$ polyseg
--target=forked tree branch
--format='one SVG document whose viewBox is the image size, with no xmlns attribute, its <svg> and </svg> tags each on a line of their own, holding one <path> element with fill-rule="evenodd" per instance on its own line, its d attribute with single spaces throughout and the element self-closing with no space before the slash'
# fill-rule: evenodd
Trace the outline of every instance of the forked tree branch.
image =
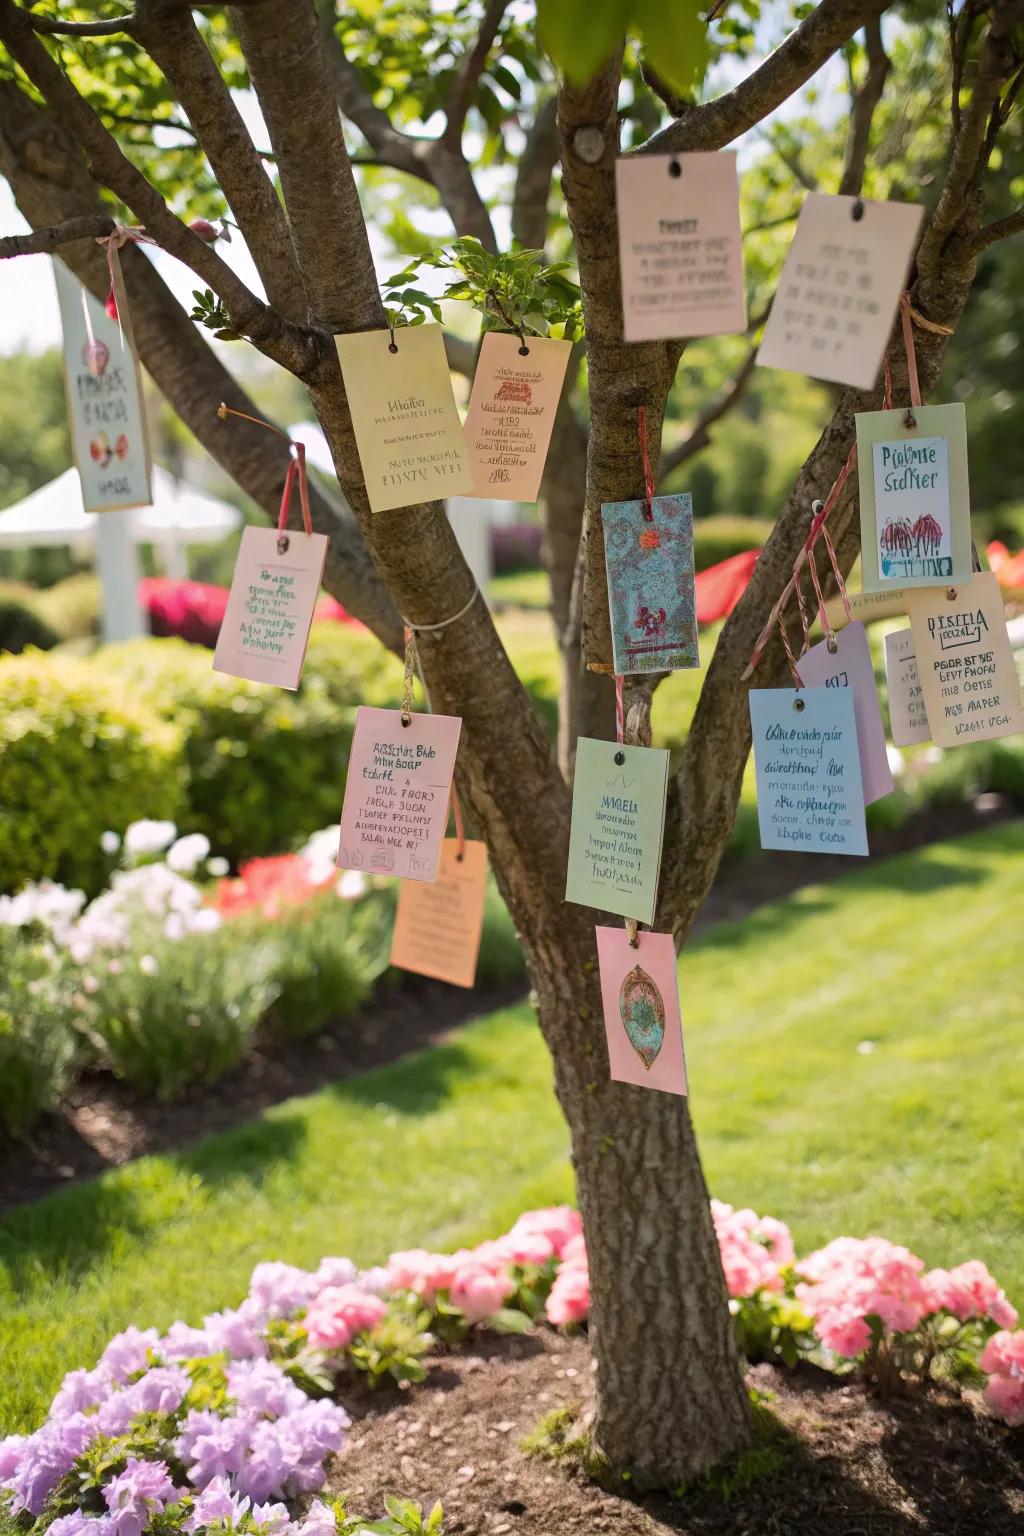
<svg viewBox="0 0 1024 1536">
<path fill-rule="evenodd" d="M 511 226 L 513 238 L 529 249 L 545 249 L 548 230 L 548 204 L 553 174 L 559 158 L 559 141 L 557 121 L 557 98 L 551 95 L 540 104 L 526 138 L 526 143 L 519 158 L 513 195 Z"/>
<path fill-rule="evenodd" d="M 91 21 L 80 21 L 65 20 L 59 17 L 47 17 L 35 12 L 26 12 L 33 31 L 41 34 L 86 37 L 99 37 L 131 33 L 135 18 L 134 13 L 128 12 L 119 17 L 98 19 Z"/>
<path fill-rule="evenodd" d="M 693 108 L 648 140 L 636 153 L 662 153 L 721 148 L 764 119 L 798 89 L 860 28 L 887 8 L 890 0 L 820 0 L 819 4 L 759 67 L 732 90 L 705 104 Z"/>
<path fill-rule="evenodd" d="M 972 242 L 972 249 L 975 254 L 979 254 L 993 244 L 1024 231 L 1024 205 L 1009 215 L 990 223 L 982 228 Z"/>
<path fill-rule="evenodd" d="M 838 190 L 841 195 L 857 196 L 862 189 L 872 123 L 876 107 L 881 99 L 890 69 L 890 61 L 884 47 L 880 18 L 876 16 L 867 21 L 864 30 L 868 65 L 863 80 L 853 92 L 843 168 Z"/>
<path fill-rule="evenodd" d="M 476 86 L 485 67 L 503 18 L 512 0 L 487 0 L 478 35 L 473 45 L 459 61 L 449 93 L 444 131 L 441 136 L 441 143 L 460 148 L 466 120 Z"/>
</svg>

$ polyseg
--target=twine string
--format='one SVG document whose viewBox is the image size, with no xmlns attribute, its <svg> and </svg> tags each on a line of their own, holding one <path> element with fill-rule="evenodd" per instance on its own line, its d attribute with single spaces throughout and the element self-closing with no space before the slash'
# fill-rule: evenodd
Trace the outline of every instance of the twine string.
<svg viewBox="0 0 1024 1536">
<path fill-rule="evenodd" d="M 642 403 L 638 408 L 638 433 L 644 480 L 644 517 L 646 521 L 654 521 L 653 500 L 656 488 L 649 458 L 646 407 Z"/>
</svg>

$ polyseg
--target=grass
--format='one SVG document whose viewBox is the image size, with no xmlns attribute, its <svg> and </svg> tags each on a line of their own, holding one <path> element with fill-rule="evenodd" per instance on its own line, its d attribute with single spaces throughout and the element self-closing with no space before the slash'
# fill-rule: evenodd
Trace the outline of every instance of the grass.
<svg viewBox="0 0 1024 1536">
<path fill-rule="evenodd" d="M 684 955 L 680 976 L 692 1101 L 710 1186 L 722 1198 L 785 1217 L 804 1251 L 841 1232 L 883 1234 L 910 1245 L 932 1265 L 981 1256 L 1019 1302 L 1024 1301 L 1024 1211 L 1019 1106 L 1024 1089 L 1019 917 L 1024 896 L 1024 826 L 1014 824 L 855 872 L 708 933 Z M 153 1156 L 11 1215 L 0 1229 L 0 1431 L 35 1424 L 65 1369 L 92 1362 L 109 1336 L 129 1322 L 162 1325 L 238 1301 L 254 1262 L 275 1256 L 305 1265 L 332 1251 L 369 1262 L 416 1241 L 445 1247 L 498 1231 L 526 1205 L 570 1197 L 566 1136 L 552 1095 L 550 1067 L 526 1006 L 481 1020 L 447 1046 L 273 1109 L 258 1120 L 174 1156 Z"/>
</svg>

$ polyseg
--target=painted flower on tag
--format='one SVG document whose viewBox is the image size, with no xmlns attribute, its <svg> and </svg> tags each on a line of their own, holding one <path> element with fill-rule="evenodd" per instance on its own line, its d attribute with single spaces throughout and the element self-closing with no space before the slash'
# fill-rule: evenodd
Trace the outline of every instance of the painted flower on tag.
<svg viewBox="0 0 1024 1536">
<path fill-rule="evenodd" d="M 649 637 L 659 636 L 664 630 L 667 622 L 667 612 L 662 606 L 656 611 L 651 610 L 647 605 L 641 605 L 633 626 Z"/>
<path fill-rule="evenodd" d="M 97 378 L 102 377 L 105 372 L 110 360 L 110 350 L 103 341 L 96 338 L 90 338 L 82 349 L 82 360 L 85 367 L 90 374 Z"/>
<path fill-rule="evenodd" d="M 635 966 L 624 978 L 619 997 L 620 1014 L 626 1034 L 633 1048 L 648 1071 L 661 1051 L 665 1034 L 665 1009 L 662 995 L 651 977 L 639 966 Z"/>
<path fill-rule="evenodd" d="M 639 536 L 639 544 L 642 549 L 658 549 L 661 545 L 661 535 L 659 530 L 655 527 L 646 527 L 641 530 Z"/>
</svg>

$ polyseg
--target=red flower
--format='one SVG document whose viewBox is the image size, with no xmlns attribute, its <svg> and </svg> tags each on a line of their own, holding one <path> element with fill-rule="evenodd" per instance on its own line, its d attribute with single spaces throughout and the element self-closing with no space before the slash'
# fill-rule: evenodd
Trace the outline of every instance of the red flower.
<svg viewBox="0 0 1024 1536">
<path fill-rule="evenodd" d="M 241 866 L 238 878 L 222 880 L 217 889 L 214 906 L 227 920 L 257 909 L 268 919 L 276 918 L 284 909 L 302 905 L 324 887 L 310 882 L 308 864 L 297 854 L 288 854 L 254 859 Z"/>
</svg>

